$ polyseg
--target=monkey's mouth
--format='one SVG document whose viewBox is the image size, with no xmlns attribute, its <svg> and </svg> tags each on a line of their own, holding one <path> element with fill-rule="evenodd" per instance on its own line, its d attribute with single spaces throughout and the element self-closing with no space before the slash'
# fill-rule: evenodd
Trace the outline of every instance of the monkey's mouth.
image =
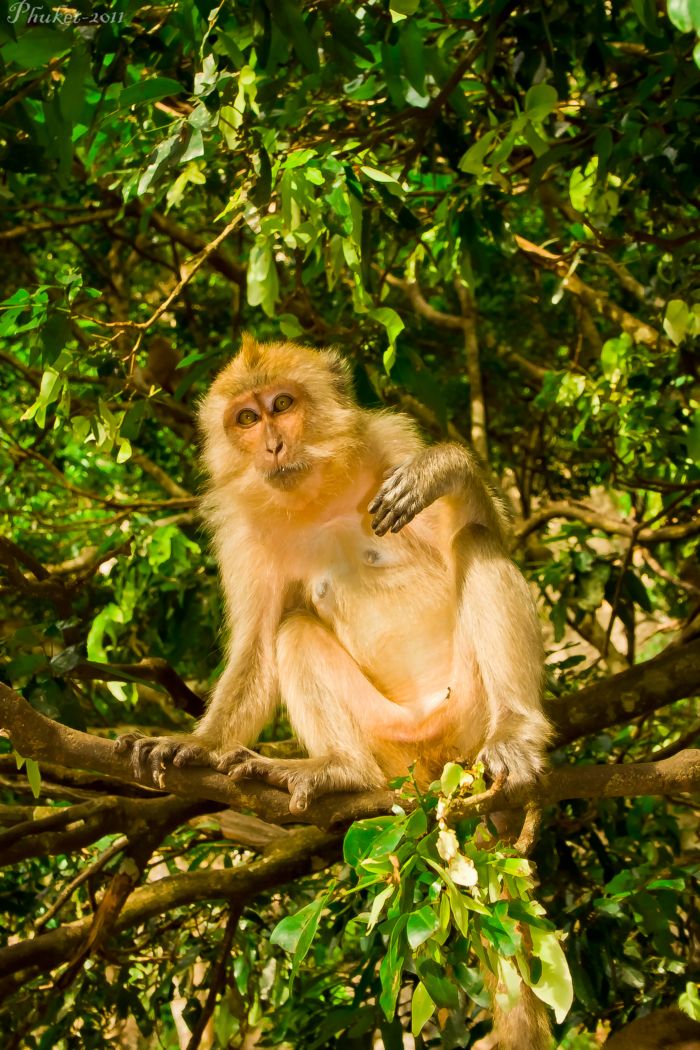
<svg viewBox="0 0 700 1050">
<path fill-rule="evenodd" d="M 290 488 L 296 485 L 310 469 L 310 464 L 300 461 L 295 463 L 280 465 L 267 472 L 266 479 L 272 485 L 279 488 Z"/>
</svg>

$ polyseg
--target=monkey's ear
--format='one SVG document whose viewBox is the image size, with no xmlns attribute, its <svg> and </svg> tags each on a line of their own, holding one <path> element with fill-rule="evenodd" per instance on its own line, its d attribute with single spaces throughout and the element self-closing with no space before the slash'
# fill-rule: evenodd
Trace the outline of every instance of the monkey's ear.
<svg viewBox="0 0 700 1050">
<path fill-rule="evenodd" d="M 333 380 L 334 384 L 341 394 L 348 397 L 352 397 L 353 391 L 353 379 L 351 367 L 349 363 L 335 348 L 322 351 L 323 356 L 329 372 Z"/>
</svg>

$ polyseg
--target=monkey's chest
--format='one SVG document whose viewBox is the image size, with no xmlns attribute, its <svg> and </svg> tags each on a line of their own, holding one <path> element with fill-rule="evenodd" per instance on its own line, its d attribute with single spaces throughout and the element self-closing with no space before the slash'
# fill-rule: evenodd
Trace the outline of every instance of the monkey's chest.
<svg viewBox="0 0 700 1050">
<path fill-rule="evenodd" d="M 307 602 L 362 668 L 385 693 L 400 701 L 415 693 L 424 695 L 436 689 L 444 692 L 449 684 L 454 627 L 455 589 L 450 567 L 428 550 L 417 550 L 410 542 L 384 538 L 380 540 L 357 533 L 333 536 L 334 543 L 321 550 L 306 585 Z"/>
</svg>

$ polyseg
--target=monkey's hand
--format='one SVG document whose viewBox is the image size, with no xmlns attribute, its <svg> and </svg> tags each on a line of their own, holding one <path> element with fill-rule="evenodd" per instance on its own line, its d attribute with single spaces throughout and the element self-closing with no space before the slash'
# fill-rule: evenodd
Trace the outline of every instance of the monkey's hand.
<svg viewBox="0 0 700 1050">
<path fill-rule="evenodd" d="M 383 536 L 389 531 L 397 533 L 423 510 L 439 498 L 452 492 L 458 487 L 461 476 L 466 476 L 469 466 L 468 455 L 456 446 L 439 445 L 425 450 L 391 471 L 368 507 L 368 512 L 373 516 L 371 524 L 376 535 Z"/>
<path fill-rule="evenodd" d="M 217 768 L 218 757 L 213 750 L 197 742 L 195 737 L 149 737 L 139 733 L 126 733 L 117 738 L 114 743 L 115 750 L 119 753 L 129 752 L 135 778 L 141 779 L 150 773 L 154 782 L 159 786 L 162 773 L 168 764 L 178 767 L 195 766 Z"/>
</svg>

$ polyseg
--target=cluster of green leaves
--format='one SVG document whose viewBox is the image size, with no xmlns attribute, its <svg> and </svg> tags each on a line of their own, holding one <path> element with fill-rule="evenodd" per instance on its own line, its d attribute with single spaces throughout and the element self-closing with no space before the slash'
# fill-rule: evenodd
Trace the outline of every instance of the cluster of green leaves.
<svg viewBox="0 0 700 1050">
<path fill-rule="evenodd" d="M 533 872 L 529 862 L 494 843 L 479 818 L 461 821 L 454 829 L 445 822 L 450 799 L 468 791 L 484 790 L 482 778 L 454 763 L 447 764 L 440 781 L 422 794 L 414 783 L 405 797 L 414 803 L 408 811 L 398 808 L 396 814 L 355 822 L 344 841 L 344 860 L 355 876 L 351 888 L 337 890 L 334 885 L 304 908 L 279 922 L 270 939 L 293 955 L 291 981 L 310 948 L 330 898 L 358 897 L 363 909 L 356 918 L 365 924 L 367 939 L 376 926 L 384 948 L 377 963 L 381 990 L 378 1002 L 388 1022 L 393 1021 L 402 984 L 407 977 L 412 982 L 411 1029 L 416 1037 L 431 1018 L 442 1028 L 447 1018 L 440 1011 L 464 1011 L 465 997 L 481 1007 L 495 1002 L 505 1012 L 518 1002 L 523 982 L 564 1021 L 570 1007 L 573 993 L 568 968 L 554 925 L 545 918 L 544 910 L 533 897 Z"/>
</svg>

